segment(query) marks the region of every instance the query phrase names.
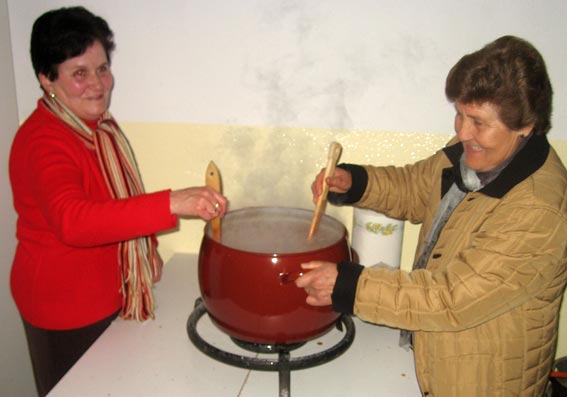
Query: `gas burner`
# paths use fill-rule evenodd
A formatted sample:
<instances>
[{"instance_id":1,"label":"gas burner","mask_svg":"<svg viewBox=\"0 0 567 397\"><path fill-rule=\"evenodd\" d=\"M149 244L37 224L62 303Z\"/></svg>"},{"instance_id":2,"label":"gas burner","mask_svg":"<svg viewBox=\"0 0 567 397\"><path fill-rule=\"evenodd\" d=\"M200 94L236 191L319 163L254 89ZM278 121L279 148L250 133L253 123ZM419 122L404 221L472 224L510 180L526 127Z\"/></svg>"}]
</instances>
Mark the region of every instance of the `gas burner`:
<instances>
[{"instance_id":1,"label":"gas burner","mask_svg":"<svg viewBox=\"0 0 567 397\"><path fill-rule=\"evenodd\" d=\"M200 319L207 311L201 297L195 301L195 307L188 320L187 325L188 336L194 345L202 352L210 357L227 364L246 369L266 371L279 371L279 385L280 397L290 397L290 371L310 368L330 361L340 356L350 347L354 339L355 333L354 323L350 317L343 315L337 320L336 328L340 331L346 330L342 339L333 346L320 352L295 358L290 358L290 352L301 347L308 342L302 342L287 344L260 344L229 337L235 344L245 350L256 353L271 353L278 354L278 358L263 358L246 356L228 352L213 346L204 340L197 332L197 324Z\"/></svg>"}]
</instances>

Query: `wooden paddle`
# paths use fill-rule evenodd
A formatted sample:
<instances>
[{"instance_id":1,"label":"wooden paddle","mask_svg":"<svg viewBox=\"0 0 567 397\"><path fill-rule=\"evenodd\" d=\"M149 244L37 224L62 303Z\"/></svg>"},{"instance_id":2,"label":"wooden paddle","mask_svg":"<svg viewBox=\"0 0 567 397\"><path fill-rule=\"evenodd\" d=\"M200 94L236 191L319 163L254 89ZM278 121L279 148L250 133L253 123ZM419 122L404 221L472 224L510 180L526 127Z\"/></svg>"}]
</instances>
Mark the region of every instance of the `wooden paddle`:
<instances>
[{"instance_id":1,"label":"wooden paddle","mask_svg":"<svg viewBox=\"0 0 567 397\"><path fill-rule=\"evenodd\" d=\"M316 208L312 220L308 236L308 239L312 239L316 232L321 218L325 211L325 209L329 187L325 181L328 177L333 175L337 162L342 150L342 148L340 144L336 142L332 142L329 147L327 167L326 167L323 180L323 190L317 201Z\"/></svg>"},{"instance_id":2,"label":"wooden paddle","mask_svg":"<svg viewBox=\"0 0 567 397\"><path fill-rule=\"evenodd\" d=\"M207 168L206 172L205 181L206 186L210 187L220 193L222 193L220 173L217 167L213 161L210 161ZM212 237L216 240L220 242L221 240L221 217L216 217L210 221L211 225Z\"/></svg>"}]
</instances>

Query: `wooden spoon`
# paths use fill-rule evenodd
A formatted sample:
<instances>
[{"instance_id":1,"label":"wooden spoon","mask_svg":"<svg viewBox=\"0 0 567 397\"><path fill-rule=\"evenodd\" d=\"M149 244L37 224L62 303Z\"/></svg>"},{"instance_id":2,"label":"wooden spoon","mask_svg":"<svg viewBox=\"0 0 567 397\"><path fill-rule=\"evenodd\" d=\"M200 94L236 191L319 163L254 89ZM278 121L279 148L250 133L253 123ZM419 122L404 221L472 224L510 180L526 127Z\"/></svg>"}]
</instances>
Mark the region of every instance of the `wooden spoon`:
<instances>
[{"instance_id":1,"label":"wooden spoon","mask_svg":"<svg viewBox=\"0 0 567 397\"><path fill-rule=\"evenodd\" d=\"M327 167L324 174L323 183L323 190L317 201L316 208L312 220L308 236L310 240L316 233L321 218L324 213L328 195L329 187L325 181L328 177L333 175L337 162L342 150L342 148L340 144L336 142L332 142L329 147Z\"/></svg>"},{"instance_id":2,"label":"wooden spoon","mask_svg":"<svg viewBox=\"0 0 567 397\"><path fill-rule=\"evenodd\" d=\"M205 181L206 186L210 187L220 193L222 193L220 173L217 167L213 161L210 161L207 168L206 172ZM211 223L212 237L219 242L221 241L221 217L216 217L209 222Z\"/></svg>"}]
</instances>

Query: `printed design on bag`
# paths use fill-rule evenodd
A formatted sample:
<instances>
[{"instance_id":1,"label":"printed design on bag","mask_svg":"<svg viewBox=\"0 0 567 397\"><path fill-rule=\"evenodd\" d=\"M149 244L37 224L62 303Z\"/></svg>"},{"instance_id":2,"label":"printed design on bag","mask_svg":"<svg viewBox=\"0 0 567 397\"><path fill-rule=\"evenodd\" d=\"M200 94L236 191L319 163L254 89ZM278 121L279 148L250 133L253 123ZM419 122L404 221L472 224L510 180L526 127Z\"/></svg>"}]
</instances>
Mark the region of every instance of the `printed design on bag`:
<instances>
[{"instance_id":1,"label":"printed design on bag","mask_svg":"<svg viewBox=\"0 0 567 397\"><path fill-rule=\"evenodd\" d=\"M366 222L364 226L365 229L369 232L375 234L380 234L386 236L393 235L398 228L398 225L390 223L386 224L377 223L373 222Z\"/></svg>"}]
</instances>

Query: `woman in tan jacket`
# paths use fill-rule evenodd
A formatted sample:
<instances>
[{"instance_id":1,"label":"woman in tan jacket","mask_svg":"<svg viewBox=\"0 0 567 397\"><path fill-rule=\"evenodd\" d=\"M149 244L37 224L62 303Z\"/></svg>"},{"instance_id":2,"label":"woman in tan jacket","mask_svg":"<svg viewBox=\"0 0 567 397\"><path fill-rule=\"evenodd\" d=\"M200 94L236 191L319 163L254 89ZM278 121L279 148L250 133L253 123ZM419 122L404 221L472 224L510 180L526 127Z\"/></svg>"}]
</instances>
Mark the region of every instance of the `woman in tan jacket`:
<instances>
[{"instance_id":1,"label":"woman in tan jacket","mask_svg":"<svg viewBox=\"0 0 567 397\"><path fill-rule=\"evenodd\" d=\"M446 147L427 159L402 167L381 167L340 164L333 176L323 181L323 172L318 175L313 185L314 201L321 194L323 182L330 186L330 202L375 210L392 217L422 224L412 272L364 267L355 263L310 262L302 266L311 270L295 282L308 293L307 302L314 305L332 305L336 311L355 314L363 320L407 330L414 348L417 376L423 395L431 397L482 396L542 396L555 355L559 309L567 278L567 171L545 137L551 126L552 90L543 58L531 44L517 37L505 36L462 58L450 71L446 81L446 96L455 106L455 137Z\"/></svg>"}]
</instances>

